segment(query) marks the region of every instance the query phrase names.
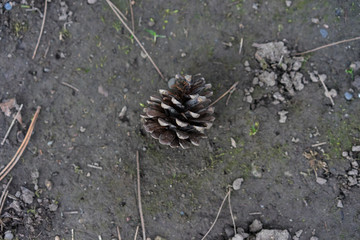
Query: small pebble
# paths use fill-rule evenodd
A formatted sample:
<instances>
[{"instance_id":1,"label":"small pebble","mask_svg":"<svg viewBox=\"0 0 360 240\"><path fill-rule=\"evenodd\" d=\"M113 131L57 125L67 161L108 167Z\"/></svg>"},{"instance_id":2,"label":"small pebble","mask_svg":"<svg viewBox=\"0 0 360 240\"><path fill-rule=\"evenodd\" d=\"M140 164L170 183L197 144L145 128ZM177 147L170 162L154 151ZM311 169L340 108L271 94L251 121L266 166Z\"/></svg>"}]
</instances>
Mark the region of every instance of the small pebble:
<instances>
[{"instance_id":1,"label":"small pebble","mask_svg":"<svg viewBox=\"0 0 360 240\"><path fill-rule=\"evenodd\" d=\"M60 236L55 236L55 240L60 240Z\"/></svg>"},{"instance_id":2,"label":"small pebble","mask_svg":"<svg viewBox=\"0 0 360 240\"><path fill-rule=\"evenodd\" d=\"M317 177L316 180L317 183L321 185L325 184L327 181L326 179L319 177Z\"/></svg>"},{"instance_id":3,"label":"small pebble","mask_svg":"<svg viewBox=\"0 0 360 240\"><path fill-rule=\"evenodd\" d=\"M10 10L12 9L12 4L8 2L9 3L5 3L4 8L9 11Z\"/></svg>"},{"instance_id":4,"label":"small pebble","mask_svg":"<svg viewBox=\"0 0 360 240\"><path fill-rule=\"evenodd\" d=\"M354 169L358 169L359 167L359 163L358 165L357 161L353 161L352 163L351 161L351 164Z\"/></svg>"},{"instance_id":5,"label":"small pebble","mask_svg":"<svg viewBox=\"0 0 360 240\"><path fill-rule=\"evenodd\" d=\"M51 190L53 185L51 181L47 179L45 181L45 185L48 191L49 190L50 191Z\"/></svg>"},{"instance_id":6,"label":"small pebble","mask_svg":"<svg viewBox=\"0 0 360 240\"><path fill-rule=\"evenodd\" d=\"M88 4L90 4L91 5L96 3L98 1L96 0L87 0Z\"/></svg>"},{"instance_id":7,"label":"small pebble","mask_svg":"<svg viewBox=\"0 0 360 240\"><path fill-rule=\"evenodd\" d=\"M55 211L58 209L58 205L54 203L53 203L49 205L49 210L54 212Z\"/></svg>"},{"instance_id":8,"label":"small pebble","mask_svg":"<svg viewBox=\"0 0 360 240\"><path fill-rule=\"evenodd\" d=\"M239 190L241 188L242 182L245 180L242 178L237 178L233 183L232 185L234 190Z\"/></svg>"},{"instance_id":9,"label":"small pebble","mask_svg":"<svg viewBox=\"0 0 360 240\"><path fill-rule=\"evenodd\" d=\"M81 126L79 130L80 130L81 133L84 133L86 130L86 128L82 126Z\"/></svg>"},{"instance_id":10,"label":"small pebble","mask_svg":"<svg viewBox=\"0 0 360 240\"><path fill-rule=\"evenodd\" d=\"M328 36L328 33L326 29L320 29L320 33L324 39L325 38Z\"/></svg>"},{"instance_id":11,"label":"small pebble","mask_svg":"<svg viewBox=\"0 0 360 240\"><path fill-rule=\"evenodd\" d=\"M319 19L317 18L313 18L311 19L312 23L318 24L319 23Z\"/></svg>"},{"instance_id":12,"label":"small pebble","mask_svg":"<svg viewBox=\"0 0 360 240\"><path fill-rule=\"evenodd\" d=\"M347 101L348 99L348 101L352 100L353 96L353 94L349 92L345 92L344 96Z\"/></svg>"},{"instance_id":13,"label":"small pebble","mask_svg":"<svg viewBox=\"0 0 360 240\"><path fill-rule=\"evenodd\" d=\"M125 106L124 106L119 114L119 118L120 120L124 119L125 116L127 111L127 107Z\"/></svg>"},{"instance_id":14,"label":"small pebble","mask_svg":"<svg viewBox=\"0 0 360 240\"><path fill-rule=\"evenodd\" d=\"M15 237L14 236L10 230L9 230L5 232L4 240L11 240Z\"/></svg>"},{"instance_id":15,"label":"small pebble","mask_svg":"<svg viewBox=\"0 0 360 240\"><path fill-rule=\"evenodd\" d=\"M356 146L352 146L352 151L355 152L360 152L360 145Z\"/></svg>"},{"instance_id":16,"label":"small pebble","mask_svg":"<svg viewBox=\"0 0 360 240\"><path fill-rule=\"evenodd\" d=\"M290 7L292 5L292 1L286 0L288 1L285 1L287 7Z\"/></svg>"},{"instance_id":17,"label":"small pebble","mask_svg":"<svg viewBox=\"0 0 360 240\"><path fill-rule=\"evenodd\" d=\"M244 240L244 237L242 235L238 234L237 234L230 240Z\"/></svg>"},{"instance_id":18,"label":"small pebble","mask_svg":"<svg viewBox=\"0 0 360 240\"><path fill-rule=\"evenodd\" d=\"M46 73L50 72L50 69L45 67L44 69L43 67L43 72Z\"/></svg>"},{"instance_id":19,"label":"small pebble","mask_svg":"<svg viewBox=\"0 0 360 240\"><path fill-rule=\"evenodd\" d=\"M348 157L348 153L349 152L345 151L343 152L342 153L343 158L344 157Z\"/></svg>"},{"instance_id":20,"label":"small pebble","mask_svg":"<svg viewBox=\"0 0 360 240\"><path fill-rule=\"evenodd\" d=\"M184 52L182 52L181 55L182 58L186 57L186 53Z\"/></svg>"},{"instance_id":21,"label":"small pebble","mask_svg":"<svg viewBox=\"0 0 360 240\"><path fill-rule=\"evenodd\" d=\"M343 208L343 204L341 200L338 200L337 207L339 208Z\"/></svg>"},{"instance_id":22,"label":"small pebble","mask_svg":"<svg viewBox=\"0 0 360 240\"><path fill-rule=\"evenodd\" d=\"M246 60L244 63L245 68L246 67L249 67L250 65L248 61Z\"/></svg>"},{"instance_id":23,"label":"small pebble","mask_svg":"<svg viewBox=\"0 0 360 240\"><path fill-rule=\"evenodd\" d=\"M249 231L252 233L254 233L259 232L262 228L262 223L257 219L255 219L249 227Z\"/></svg>"}]
</instances>

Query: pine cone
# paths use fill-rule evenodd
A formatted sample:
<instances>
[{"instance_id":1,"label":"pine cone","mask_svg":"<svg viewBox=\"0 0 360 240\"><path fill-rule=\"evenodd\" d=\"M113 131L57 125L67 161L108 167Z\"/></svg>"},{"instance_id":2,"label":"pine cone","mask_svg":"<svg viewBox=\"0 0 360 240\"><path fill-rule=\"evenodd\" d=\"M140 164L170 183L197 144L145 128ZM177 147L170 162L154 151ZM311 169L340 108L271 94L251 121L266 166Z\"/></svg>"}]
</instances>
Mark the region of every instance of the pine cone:
<instances>
[{"instance_id":1,"label":"pine cone","mask_svg":"<svg viewBox=\"0 0 360 240\"><path fill-rule=\"evenodd\" d=\"M211 101L208 97L212 96L213 93L210 89L212 84L206 84L204 79L200 74L192 76L188 75L182 76L178 74L173 78L168 81L170 90L159 90L160 96L151 96L147 106L144 110L145 114L142 116L144 120L144 127L146 131L150 133L153 138L158 139L161 144L168 145L173 148L181 147L184 149L190 148L191 144L198 146L201 138L205 138L205 129L209 129L212 125L215 118L213 115L214 111L214 107L207 107Z\"/></svg>"}]
</instances>

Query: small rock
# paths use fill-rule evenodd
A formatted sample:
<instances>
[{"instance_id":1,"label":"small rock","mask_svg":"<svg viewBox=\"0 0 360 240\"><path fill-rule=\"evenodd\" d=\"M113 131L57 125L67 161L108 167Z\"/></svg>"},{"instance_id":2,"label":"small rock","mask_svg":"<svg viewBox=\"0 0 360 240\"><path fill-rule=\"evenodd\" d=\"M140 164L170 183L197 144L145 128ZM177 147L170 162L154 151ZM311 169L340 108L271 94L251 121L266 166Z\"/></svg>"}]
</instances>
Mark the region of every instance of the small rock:
<instances>
[{"instance_id":1,"label":"small rock","mask_svg":"<svg viewBox=\"0 0 360 240\"><path fill-rule=\"evenodd\" d=\"M14 200L9 206L9 208L13 209L17 212L20 213L18 212L22 212L22 210L20 206L20 202L16 200Z\"/></svg>"},{"instance_id":2,"label":"small rock","mask_svg":"<svg viewBox=\"0 0 360 240\"><path fill-rule=\"evenodd\" d=\"M108 97L108 91L104 89L102 85L99 85L98 88L98 93L106 97Z\"/></svg>"},{"instance_id":3,"label":"small rock","mask_svg":"<svg viewBox=\"0 0 360 240\"><path fill-rule=\"evenodd\" d=\"M256 234L256 240L268 240L272 239L281 240L288 240L290 237L290 235L288 231L286 230L271 230L263 229L262 231Z\"/></svg>"},{"instance_id":4,"label":"small rock","mask_svg":"<svg viewBox=\"0 0 360 240\"><path fill-rule=\"evenodd\" d=\"M96 3L98 1L96 0L87 0L88 4L91 5Z\"/></svg>"},{"instance_id":5,"label":"small rock","mask_svg":"<svg viewBox=\"0 0 360 240\"><path fill-rule=\"evenodd\" d=\"M360 70L360 61L357 61L353 63L349 66L352 70L353 68L353 72L354 70L355 72L359 70Z\"/></svg>"},{"instance_id":6,"label":"small rock","mask_svg":"<svg viewBox=\"0 0 360 240\"><path fill-rule=\"evenodd\" d=\"M341 200L338 200L337 205L338 208L343 208L343 204Z\"/></svg>"},{"instance_id":7,"label":"small rock","mask_svg":"<svg viewBox=\"0 0 360 240\"><path fill-rule=\"evenodd\" d=\"M239 227L237 229L237 234L240 235L245 239L249 237L249 234L245 232L245 230L243 228Z\"/></svg>"},{"instance_id":8,"label":"small rock","mask_svg":"<svg viewBox=\"0 0 360 240\"><path fill-rule=\"evenodd\" d=\"M352 151L355 152L360 152L360 145L356 146L352 146Z\"/></svg>"},{"instance_id":9,"label":"small rock","mask_svg":"<svg viewBox=\"0 0 360 240\"><path fill-rule=\"evenodd\" d=\"M315 73L309 72L308 73L312 82L318 82L319 80L317 76L316 77Z\"/></svg>"},{"instance_id":10,"label":"small rock","mask_svg":"<svg viewBox=\"0 0 360 240\"><path fill-rule=\"evenodd\" d=\"M182 52L181 55L182 58L186 57L187 54L184 52Z\"/></svg>"},{"instance_id":11,"label":"small rock","mask_svg":"<svg viewBox=\"0 0 360 240\"><path fill-rule=\"evenodd\" d=\"M252 7L254 10L258 10L259 6L259 4L258 3L254 3L252 6Z\"/></svg>"},{"instance_id":12,"label":"small rock","mask_svg":"<svg viewBox=\"0 0 360 240\"><path fill-rule=\"evenodd\" d=\"M294 143L298 143L300 140L301 139L297 138L293 137L291 141Z\"/></svg>"},{"instance_id":13,"label":"small rock","mask_svg":"<svg viewBox=\"0 0 360 240\"><path fill-rule=\"evenodd\" d=\"M253 176L257 178L261 178L262 177L262 173L257 169L258 167L254 165L256 164L252 163L251 166L252 164L252 168L251 172Z\"/></svg>"},{"instance_id":14,"label":"small rock","mask_svg":"<svg viewBox=\"0 0 360 240\"><path fill-rule=\"evenodd\" d=\"M251 72L251 68L249 67L245 67L245 71L250 72Z\"/></svg>"},{"instance_id":15,"label":"small rock","mask_svg":"<svg viewBox=\"0 0 360 240\"><path fill-rule=\"evenodd\" d=\"M318 23L320 22L318 18L313 18L311 19L312 23L316 24L320 24Z\"/></svg>"},{"instance_id":16,"label":"small rock","mask_svg":"<svg viewBox=\"0 0 360 240\"><path fill-rule=\"evenodd\" d=\"M292 1L286 0L285 3L287 7L290 7L292 5Z\"/></svg>"},{"instance_id":17,"label":"small rock","mask_svg":"<svg viewBox=\"0 0 360 240\"><path fill-rule=\"evenodd\" d=\"M280 82L285 85L286 90L288 91L291 96L295 95L294 89L293 88L293 84L288 73L284 73L281 78Z\"/></svg>"},{"instance_id":18,"label":"small rock","mask_svg":"<svg viewBox=\"0 0 360 240\"><path fill-rule=\"evenodd\" d=\"M353 186L357 184L358 183L356 177L348 176L348 181L349 181L348 185L351 186Z\"/></svg>"},{"instance_id":19,"label":"small rock","mask_svg":"<svg viewBox=\"0 0 360 240\"><path fill-rule=\"evenodd\" d=\"M352 81L352 86L358 90L359 92L360 90L360 76L358 75L356 76L355 77L353 83Z\"/></svg>"},{"instance_id":20,"label":"small rock","mask_svg":"<svg viewBox=\"0 0 360 240\"><path fill-rule=\"evenodd\" d=\"M319 240L319 238L315 236L313 236L309 239L312 240Z\"/></svg>"},{"instance_id":21,"label":"small rock","mask_svg":"<svg viewBox=\"0 0 360 240\"><path fill-rule=\"evenodd\" d=\"M58 209L58 205L54 203L51 203L49 206L49 210L54 212L55 211Z\"/></svg>"},{"instance_id":22,"label":"small rock","mask_svg":"<svg viewBox=\"0 0 360 240\"><path fill-rule=\"evenodd\" d=\"M248 61L246 60L244 63L245 68L246 67L249 67L250 65Z\"/></svg>"},{"instance_id":23,"label":"small rock","mask_svg":"<svg viewBox=\"0 0 360 240\"><path fill-rule=\"evenodd\" d=\"M249 95L245 97L245 101L249 103L252 103L253 99L251 95Z\"/></svg>"},{"instance_id":24,"label":"small rock","mask_svg":"<svg viewBox=\"0 0 360 240\"><path fill-rule=\"evenodd\" d=\"M348 153L349 152L345 151L343 152L342 153L343 158L344 157L348 157Z\"/></svg>"},{"instance_id":25,"label":"small rock","mask_svg":"<svg viewBox=\"0 0 360 240\"><path fill-rule=\"evenodd\" d=\"M80 129L79 129L81 133L84 133L86 130L86 128L82 126L80 126Z\"/></svg>"},{"instance_id":26,"label":"small rock","mask_svg":"<svg viewBox=\"0 0 360 240\"><path fill-rule=\"evenodd\" d=\"M292 69L293 71L297 71L301 68L302 64L302 61L298 60L300 61L295 61L293 64Z\"/></svg>"},{"instance_id":27,"label":"small rock","mask_svg":"<svg viewBox=\"0 0 360 240\"><path fill-rule=\"evenodd\" d=\"M166 240L166 239L159 236L156 236L154 240Z\"/></svg>"},{"instance_id":28,"label":"small rock","mask_svg":"<svg viewBox=\"0 0 360 240\"><path fill-rule=\"evenodd\" d=\"M233 240L244 240L244 237L242 235L238 234L237 234L232 238L230 239Z\"/></svg>"},{"instance_id":29,"label":"small rock","mask_svg":"<svg viewBox=\"0 0 360 240\"><path fill-rule=\"evenodd\" d=\"M261 58L269 60L272 63L279 63L281 58L288 55L289 53L284 43L284 42L279 41L281 42L271 42L263 44L254 43L252 46L257 48L257 51L255 55L258 62Z\"/></svg>"},{"instance_id":30,"label":"small rock","mask_svg":"<svg viewBox=\"0 0 360 240\"><path fill-rule=\"evenodd\" d=\"M231 146L234 148L238 147L236 146L236 142L232 137L230 138L231 142Z\"/></svg>"},{"instance_id":31,"label":"small rock","mask_svg":"<svg viewBox=\"0 0 360 240\"><path fill-rule=\"evenodd\" d=\"M326 179L319 177L317 177L316 180L317 183L321 185L325 184L327 181Z\"/></svg>"},{"instance_id":32,"label":"small rock","mask_svg":"<svg viewBox=\"0 0 360 240\"><path fill-rule=\"evenodd\" d=\"M287 119L287 116L286 116L288 113L288 111L282 110L283 111L279 111L278 114L280 116L279 123L285 123Z\"/></svg>"},{"instance_id":33,"label":"small rock","mask_svg":"<svg viewBox=\"0 0 360 240\"><path fill-rule=\"evenodd\" d=\"M325 38L329 35L328 34L327 30L322 28L321 30L320 28L320 33L323 38Z\"/></svg>"},{"instance_id":34,"label":"small rock","mask_svg":"<svg viewBox=\"0 0 360 240\"><path fill-rule=\"evenodd\" d=\"M348 99L348 101L352 100L353 96L353 94L349 92L345 92L344 96L347 101Z\"/></svg>"},{"instance_id":35,"label":"small rock","mask_svg":"<svg viewBox=\"0 0 360 240\"><path fill-rule=\"evenodd\" d=\"M148 21L148 25L149 27L153 27L155 25L155 21L152 19Z\"/></svg>"},{"instance_id":36,"label":"small rock","mask_svg":"<svg viewBox=\"0 0 360 240\"><path fill-rule=\"evenodd\" d=\"M337 95L337 91L334 89L329 90L331 91L325 92L325 96L335 98Z\"/></svg>"},{"instance_id":37,"label":"small rock","mask_svg":"<svg viewBox=\"0 0 360 240\"><path fill-rule=\"evenodd\" d=\"M286 172L285 170L284 175L288 177L292 177L293 175L291 172L287 171Z\"/></svg>"},{"instance_id":38,"label":"small rock","mask_svg":"<svg viewBox=\"0 0 360 240\"><path fill-rule=\"evenodd\" d=\"M226 233L227 238L229 238L233 236L234 236L234 228L230 226L226 226L224 229L225 235Z\"/></svg>"},{"instance_id":39,"label":"small rock","mask_svg":"<svg viewBox=\"0 0 360 240\"><path fill-rule=\"evenodd\" d=\"M259 83L259 79L256 77L255 77L252 82L253 85L257 85Z\"/></svg>"},{"instance_id":40,"label":"small rock","mask_svg":"<svg viewBox=\"0 0 360 240\"><path fill-rule=\"evenodd\" d=\"M269 72L265 71L259 75L259 80L266 84L268 86L275 86L276 82L277 75L273 72Z\"/></svg>"},{"instance_id":41,"label":"small rock","mask_svg":"<svg viewBox=\"0 0 360 240\"><path fill-rule=\"evenodd\" d=\"M351 164L354 169L358 169L359 167L358 162L357 161L353 161L352 163L351 161Z\"/></svg>"},{"instance_id":42,"label":"small rock","mask_svg":"<svg viewBox=\"0 0 360 240\"><path fill-rule=\"evenodd\" d=\"M50 191L51 190L53 185L51 181L47 179L45 181L45 185L48 191L49 190Z\"/></svg>"},{"instance_id":43,"label":"small rock","mask_svg":"<svg viewBox=\"0 0 360 240\"><path fill-rule=\"evenodd\" d=\"M349 171L346 173L350 176L357 176L358 174L358 170L354 169Z\"/></svg>"},{"instance_id":44,"label":"small rock","mask_svg":"<svg viewBox=\"0 0 360 240\"><path fill-rule=\"evenodd\" d=\"M60 236L55 236L55 240L60 240L61 239Z\"/></svg>"},{"instance_id":45,"label":"small rock","mask_svg":"<svg viewBox=\"0 0 360 240\"><path fill-rule=\"evenodd\" d=\"M281 94L280 92L276 92L273 94L273 98L282 102L286 100L285 99Z\"/></svg>"},{"instance_id":46,"label":"small rock","mask_svg":"<svg viewBox=\"0 0 360 240\"><path fill-rule=\"evenodd\" d=\"M261 229L262 231L262 223L257 219L255 219L249 227L249 231L252 233L255 233L260 231Z\"/></svg>"},{"instance_id":47,"label":"small rock","mask_svg":"<svg viewBox=\"0 0 360 240\"><path fill-rule=\"evenodd\" d=\"M34 196L35 196L34 192L33 192L28 189L24 187L21 187L21 189L22 193L21 198L24 202L28 204L32 204Z\"/></svg>"},{"instance_id":48,"label":"small rock","mask_svg":"<svg viewBox=\"0 0 360 240\"><path fill-rule=\"evenodd\" d=\"M14 236L10 230L9 230L5 232L4 240L11 240L15 237Z\"/></svg>"},{"instance_id":49,"label":"small rock","mask_svg":"<svg viewBox=\"0 0 360 240\"><path fill-rule=\"evenodd\" d=\"M43 67L43 72L45 73L49 73L50 71L50 69L45 67L44 69Z\"/></svg>"},{"instance_id":50,"label":"small rock","mask_svg":"<svg viewBox=\"0 0 360 240\"><path fill-rule=\"evenodd\" d=\"M233 183L232 185L234 190L239 190L241 188L242 182L245 180L242 178L237 178Z\"/></svg>"},{"instance_id":51,"label":"small rock","mask_svg":"<svg viewBox=\"0 0 360 240\"><path fill-rule=\"evenodd\" d=\"M303 232L303 230L298 230L300 231L295 232L295 237L294 235L293 240L298 240Z\"/></svg>"},{"instance_id":52,"label":"small rock","mask_svg":"<svg viewBox=\"0 0 360 240\"><path fill-rule=\"evenodd\" d=\"M293 85L296 90L299 91L303 90L304 86L304 84L302 82L303 74L302 74L298 72L297 71L294 75L293 73L292 79Z\"/></svg>"}]
</instances>

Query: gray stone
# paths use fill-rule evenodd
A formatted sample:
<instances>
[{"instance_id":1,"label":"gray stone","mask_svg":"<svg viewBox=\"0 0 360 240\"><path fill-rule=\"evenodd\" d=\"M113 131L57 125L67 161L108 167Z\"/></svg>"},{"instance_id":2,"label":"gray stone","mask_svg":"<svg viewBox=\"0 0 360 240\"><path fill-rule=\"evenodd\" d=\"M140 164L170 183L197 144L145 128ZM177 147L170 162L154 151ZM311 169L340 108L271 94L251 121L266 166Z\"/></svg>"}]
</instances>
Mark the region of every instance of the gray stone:
<instances>
[{"instance_id":1,"label":"gray stone","mask_svg":"<svg viewBox=\"0 0 360 240\"><path fill-rule=\"evenodd\" d=\"M249 67L250 65L248 61L246 60L244 63L245 68L246 67Z\"/></svg>"},{"instance_id":2,"label":"gray stone","mask_svg":"<svg viewBox=\"0 0 360 240\"><path fill-rule=\"evenodd\" d=\"M349 181L348 185L351 186L353 186L357 184L358 183L356 178L351 176L348 176L348 181Z\"/></svg>"},{"instance_id":3,"label":"gray stone","mask_svg":"<svg viewBox=\"0 0 360 240\"><path fill-rule=\"evenodd\" d=\"M49 205L49 210L54 212L55 211L58 209L58 205L54 203L53 203Z\"/></svg>"},{"instance_id":4,"label":"gray stone","mask_svg":"<svg viewBox=\"0 0 360 240\"><path fill-rule=\"evenodd\" d=\"M91 5L96 3L98 1L96 0L87 0L88 4L90 4Z\"/></svg>"},{"instance_id":5,"label":"gray stone","mask_svg":"<svg viewBox=\"0 0 360 240\"><path fill-rule=\"evenodd\" d=\"M319 177L317 177L316 180L317 183L321 185L325 184L327 181L326 179Z\"/></svg>"},{"instance_id":6,"label":"gray stone","mask_svg":"<svg viewBox=\"0 0 360 240\"><path fill-rule=\"evenodd\" d=\"M304 84L302 82L303 76L304 75L298 72L294 73L296 72L291 72L292 80L293 85L296 90L299 91L303 90L304 86Z\"/></svg>"},{"instance_id":7,"label":"gray stone","mask_svg":"<svg viewBox=\"0 0 360 240\"><path fill-rule=\"evenodd\" d=\"M230 240L244 240L244 237L242 235L238 234L237 234Z\"/></svg>"},{"instance_id":8,"label":"gray stone","mask_svg":"<svg viewBox=\"0 0 360 240\"><path fill-rule=\"evenodd\" d=\"M259 83L259 79L256 77L255 77L252 82L253 85L257 85Z\"/></svg>"},{"instance_id":9,"label":"gray stone","mask_svg":"<svg viewBox=\"0 0 360 240\"><path fill-rule=\"evenodd\" d=\"M267 85L265 86L275 86L276 82L277 75L273 72L269 72L265 71L259 75L259 80L264 83Z\"/></svg>"},{"instance_id":10,"label":"gray stone","mask_svg":"<svg viewBox=\"0 0 360 240\"><path fill-rule=\"evenodd\" d=\"M338 200L337 205L338 208L343 208L343 204L341 200Z\"/></svg>"},{"instance_id":11,"label":"gray stone","mask_svg":"<svg viewBox=\"0 0 360 240\"><path fill-rule=\"evenodd\" d=\"M287 119L287 116L286 116L288 113L288 111L282 110L283 111L279 111L278 114L280 117L279 122L281 123L285 123Z\"/></svg>"},{"instance_id":12,"label":"gray stone","mask_svg":"<svg viewBox=\"0 0 360 240\"><path fill-rule=\"evenodd\" d=\"M271 230L263 229L262 231L256 234L256 240L269 240L273 239L280 240L288 240L290 237L290 235L288 231L286 230Z\"/></svg>"},{"instance_id":13,"label":"gray stone","mask_svg":"<svg viewBox=\"0 0 360 240\"><path fill-rule=\"evenodd\" d=\"M357 75L352 83L352 86L358 90L359 92L360 90L360 76L358 75Z\"/></svg>"},{"instance_id":14,"label":"gray stone","mask_svg":"<svg viewBox=\"0 0 360 240\"><path fill-rule=\"evenodd\" d=\"M285 101L285 99L281 94L280 92L276 92L273 94L273 98L282 102L283 101Z\"/></svg>"},{"instance_id":15,"label":"gray stone","mask_svg":"<svg viewBox=\"0 0 360 240\"><path fill-rule=\"evenodd\" d=\"M352 68L354 72L355 70L355 72L359 70L360 68L360 61L355 61L357 62L352 63L350 66L351 70Z\"/></svg>"},{"instance_id":16,"label":"gray stone","mask_svg":"<svg viewBox=\"0 0 360 240\"><path fill-rule=\"evenodd\" d=\"M237 229L237 234L241 235L245 240L247 237L249 237L249 234L245 232L245 230L243 228L239 227Z\"/></svg>"},{"instance_id":17,"label":"gray stone","mask_svg":"<svg viewBox=\"0 0 360 240\"><path fill-rule=\"evenodd\" d=\"M351 164L354 169L358 169L359 167L359 165L357 161L353 161L352 163L351 161Z\"/></svg>"},{"instance_id":18,"label":"gray stone","mask_svg":"<svg viewBox=\"0 0 360 240\"><path fill-rule=\"evenodd\" d=\"M21 198L24 202L28 204L32 204L33 203L33 199L35 195L34 192L33 192L28 189L24 187L21 187L21 189L22 193Z\"/></svg>"},{"instance_id":19,"label":"gray stone","mask_svg":"<svg viewBox=\"0 0 360 240\"><path fill-rule=\"evenodd\" d=\"M292 1L288 0L285 1L287 7L290 7L292 5Z\"/></svg>"},{"instance_id":20,"label":"gray stone","mask_svg":"<svg viewBox=\"0 0 360 240\"><path fill-rule=\"evenodd\" d=\"M245 180L242 178L237 178L233 183L232 185L234 190L239 190L241 188L242 182Z\"/></svg>"},{"instance_id":21,"label":"gray stone","mask_svg":"<svg viewBox=\"0 0 360 240\"><path fill-rule=\"evenodd\" d=\"M234 228L230 226L228 226L224 228L224 231L227 237L229 238L233 236L234 236Z\"/></svg>"},{"instance_id":22,"label":"gray stone","mask_svg":"<svg viewBox=\"0 0 360 240\"><path fill-rule=\"evenodd\" d=\"M279 41L281 42L271 42L263 44L254 43L252 46L257 48L257 52L256 52L255 56L259 56L260 58L268 60L272 63L279 63L281 58L284 56L288 56L289 52L283 42Z\"/></svg>"},{"instance_id":23,"label":"gray stone","mask_svg":"<svg viewBox=\"0 0 360 240\"><path fill-rule=\"evenodd\" d=\"M262 231L262 223L257 219L255 219L249 227L249 231L252 233L255 233L260 231L261 229Z\"/></svg>"},{"instance_id":24,"label":"gray stone","mask_svg":"<svg viewBox=\"0 0 360 240\"><path fill-rule=\"evenodd\" d=\"M358 170L354 169L347 172L347 174L351 176L357 176L358 174Z\"/></svg>"},{"instance_id":25,"label":"gray stone","mask_svg":"<svg viewBox=\"0 0 360 240\"><path fill-rule=\"evenodd\" d=\"M293 64L292 69L293 71L297 71L301 68L302 64L302 62L305 60L302 58L296 58L296 60Z\"/></svg>"},{"instance_id":26,"label":"gray stone","mask_svg":"<svg viewBox=\"0 0 360 240\"><path fill-rule=\"evenodd\" d=\"M5 232L4 240L11 240L15 237L14 236L10 230L9 230Z\"/></svg>"},{"instance_id":27,"label":"gray stone","mask_svg":"<svg viewBox=\"0 0 360 240\"><path fill-rule=\"evenodd\" d=\"M253 99L251 95L249 95L245 97L245 101L249 103L252 103Z\"/></svg>"},{"instance_id":28,"label":"gray stone","mask_svg":"<svg viewBox=\"0 0 360 240\"><path fill-rule=\"evenodd\" d=\"M313 82L318 82L319 80L317 76L314 74L316 73L308 72L311 80Z\"/></svg>"},{"instance_id":29,"label":"gray stone","mask_svg":"<svg viewBox=\"0 0 360 240\"><path fill-rule=\"evenodd\" d=\"M355 152L360 152L360 145L356 146L352 146L352 151Z\"/></svg>"}]
</instances>

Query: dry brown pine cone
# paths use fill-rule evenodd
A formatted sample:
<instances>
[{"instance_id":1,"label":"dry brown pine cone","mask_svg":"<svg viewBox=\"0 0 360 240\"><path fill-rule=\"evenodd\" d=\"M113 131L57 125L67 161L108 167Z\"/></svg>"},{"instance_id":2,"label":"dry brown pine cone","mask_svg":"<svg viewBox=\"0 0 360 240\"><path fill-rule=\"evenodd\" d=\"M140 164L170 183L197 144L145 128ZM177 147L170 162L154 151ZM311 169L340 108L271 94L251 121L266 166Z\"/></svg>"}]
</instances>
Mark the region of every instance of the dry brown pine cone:
<instances>
[{"instance_id":1,"label":"dry brown pine cone","mask_svg":"<svg viewBox=\"0 0 360 240\"><path fill-rule=\"evenodd\" d=\"M211 84L206 84L204 79L200 74L192 76L190 75L177 75L173 78L169 80L169 90L159 90L161 96L151 96L147 106L144 110L145 114L142 116L144 120L144 127L146 131L150 133L153 138L158 139L161 144L168 145L173 148L181 147L184 149L190 148L191 144L198 146L200 139L206 137L204 133L205 129L209 129L212 125L215 118L213 115L214 111L214 107L208 107L211 101L209 98L213 93L211 90Z\"/></svg>"}]
</instances>

